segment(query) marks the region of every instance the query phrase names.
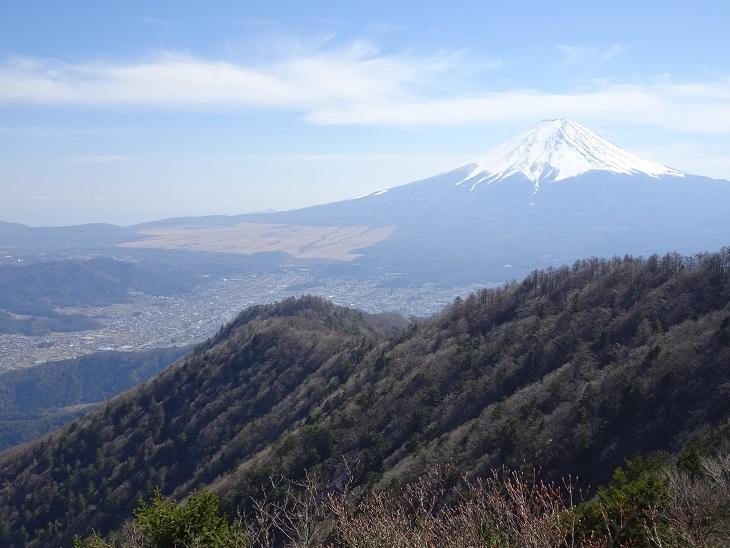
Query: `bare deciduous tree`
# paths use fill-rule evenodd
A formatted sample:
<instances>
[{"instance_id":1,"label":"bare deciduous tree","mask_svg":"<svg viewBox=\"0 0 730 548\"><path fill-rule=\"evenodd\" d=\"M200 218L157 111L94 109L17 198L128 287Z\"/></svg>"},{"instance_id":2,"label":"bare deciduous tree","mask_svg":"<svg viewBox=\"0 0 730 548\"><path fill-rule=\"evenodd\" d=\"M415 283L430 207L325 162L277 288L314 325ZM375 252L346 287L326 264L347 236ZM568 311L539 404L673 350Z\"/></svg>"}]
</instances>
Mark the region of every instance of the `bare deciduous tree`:
<instances>
[{"instance_id":1,"label":"bare deciduous tree","mask_svg":"<svg viewBox=\"0 0 730 548\"><path fill-rule=\"evenodd\" d=\"M730 454L718 457L707 458L702 461L699 474L695 477L673 467L666 472L668 500L666 506L657 510L655 523L650 530L651 541L658 547L675 546L683 546L700 548L722 546L730 546Z\"/></svg>"}]
</instances>

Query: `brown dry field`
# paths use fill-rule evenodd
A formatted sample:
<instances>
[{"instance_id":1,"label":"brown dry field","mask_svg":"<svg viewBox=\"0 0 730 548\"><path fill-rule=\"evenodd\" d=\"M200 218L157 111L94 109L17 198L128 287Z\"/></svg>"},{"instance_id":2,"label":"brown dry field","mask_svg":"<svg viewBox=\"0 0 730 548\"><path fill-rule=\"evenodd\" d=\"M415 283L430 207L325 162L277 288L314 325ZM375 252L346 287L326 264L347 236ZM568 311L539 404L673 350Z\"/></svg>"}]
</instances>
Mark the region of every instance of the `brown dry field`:
<instances>
[{"instance_id":1,"label":"brown dry field","mask_svg":"<svg viewBox=\"0 0 730 548\"><path fill-rule=\"evenodd\" d=\"M181 249L199 251L251 254L262 252L284 252L298 258L307 259L322 259L342 261L350 261L360 256L354 250L366 248L388 238L396 230L394 226L375 228L361 226L341 227L271 224L243 223L237 225L202 228L185 226L153 228L139 233L150 237L146 239L119 244L123 247L169 249Z\"/></svg>"}]
</instances>

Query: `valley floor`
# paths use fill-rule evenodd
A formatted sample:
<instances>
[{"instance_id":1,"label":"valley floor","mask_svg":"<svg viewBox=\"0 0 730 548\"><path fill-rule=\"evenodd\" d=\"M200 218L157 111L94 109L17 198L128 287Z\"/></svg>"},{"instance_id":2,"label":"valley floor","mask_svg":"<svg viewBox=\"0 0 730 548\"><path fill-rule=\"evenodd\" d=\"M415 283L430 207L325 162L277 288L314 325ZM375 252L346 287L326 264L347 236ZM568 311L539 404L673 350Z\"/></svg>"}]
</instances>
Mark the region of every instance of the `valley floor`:
<instances>
[{"instance_id":1,"label":"valley floor","mask_svg":"<svg viewBox=\"0 0 730 548\"><path fill-rule=\"evenodd\" d=\"M280 273L248 274L217 279L200 285L192 292L169 297L160 297L141 294L134 295L128 303L107 306L66 309L65 313L79 313L94 318L101 325L100 329L34 336L14 334L0 334L0 371L32 366L49 361L73 358L101 350L117 350L128 351L195 344L214 334L223 324L231 320L243 309L253 304L271 303L288 297L310 294L326 298L334 303L374 313L390 311L422 317L435 313L458 296L464 296L485 285L450 286L426 284L397 287L388 284L389 277L365 279L342 277L314 277L309 270L293 268Z\"/></svg>"}]
</instances>

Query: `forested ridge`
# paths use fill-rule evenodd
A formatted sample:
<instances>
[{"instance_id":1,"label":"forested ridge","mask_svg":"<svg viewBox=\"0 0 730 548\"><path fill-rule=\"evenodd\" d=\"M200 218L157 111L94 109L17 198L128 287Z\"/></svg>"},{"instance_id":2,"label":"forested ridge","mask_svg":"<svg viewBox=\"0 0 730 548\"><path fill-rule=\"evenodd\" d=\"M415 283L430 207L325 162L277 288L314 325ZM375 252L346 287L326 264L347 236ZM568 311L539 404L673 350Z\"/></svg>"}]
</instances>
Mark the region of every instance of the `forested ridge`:
<instances>
[{"instance_id":1,"label":"forested ridge","mask_svg":"<svg viewBox=\"0 0 730 548\"><path fill-rule=\"evenodd\" d=\"M0 450L38 437L67 423L127 389L134 387L149 379L188 351L191 347L175 347L134 352L102 351L71 359L55 361L32 367L0 373Z\"/></svg>"},{"instance_id":2,"label":"forested ridge","mask_svg":"<svg viewBox=\"0 0 730 548\"><path fill-rule=\"evenodd\" d=\"M416 479L429 465L447 463L475 478L500 465L526 469L540 466L546 479L576 473L584 484L603 484L626 458L659 450L675 451L698 433L727 423L730 410L730 249L713 254L581 261L572 266L536 272L522 282L475 293L426 321L409 324L342 308L311 297L250 308L209 341L151 381L32 446L9 451L0 458L0 515L4 531L3 544L52 546L70 542L73 535L114 530L133 512L139 494L149 496L158 485L164 495L180 498L205 485L220 494L224 509L244 508L270 474L299 479L306 469L334 481L343 475L343 461L359 463L351 481L362 489L376 490Z\"/></svg>"}]
</instances>

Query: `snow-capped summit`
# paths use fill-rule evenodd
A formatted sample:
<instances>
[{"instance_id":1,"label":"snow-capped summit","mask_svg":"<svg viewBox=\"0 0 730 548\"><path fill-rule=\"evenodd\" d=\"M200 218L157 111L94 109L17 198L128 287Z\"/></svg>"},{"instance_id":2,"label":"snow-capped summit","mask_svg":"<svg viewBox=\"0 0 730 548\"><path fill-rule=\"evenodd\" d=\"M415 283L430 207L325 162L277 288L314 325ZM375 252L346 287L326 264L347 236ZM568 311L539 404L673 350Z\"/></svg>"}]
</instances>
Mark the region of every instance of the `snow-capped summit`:
<instances>
[{"instance_id":1,"label":"snow-capped summit","mask_svg":"<svg viewBox=\"0 0 730 548\"><path fill-rule=\"evenodd\" d=\"M652 177L685 175L681 172L658 163L643 159L603 139L587 128L573 121L564 119L542 120L527 131L469 164L471 170L466 178L458 184L467 183L473 188L482 183L491 183L520 173L534 183L536 188L542 182L563 180L592 171L604 171L622 174L644 174Z\"/></svg>"},{"instance_id":2,"label":"snow-capped summit","mask_svg":"<svg viewBox=\"0 0 730 548\"><path fill-rule=\"evenodd\" d=\"M308 225L329 233L313 247L334 246L355 259L332 270L347 276L360 272L397 284L409 284L415 280L443 283L451 279L469 283L518 279L536 268L552 267L586 257L635 255L643 256L670 251L688 253L716 249L730 240L730 182L685 173L640 158L606 141L580 125L563 119L540 122L526 133L473 162L415 181L354 199L289 211L229 218L228 224L253 223L292 226L293 239ZM291 249L285 241L282 250Z\"/></svg>"}]
</instances>

